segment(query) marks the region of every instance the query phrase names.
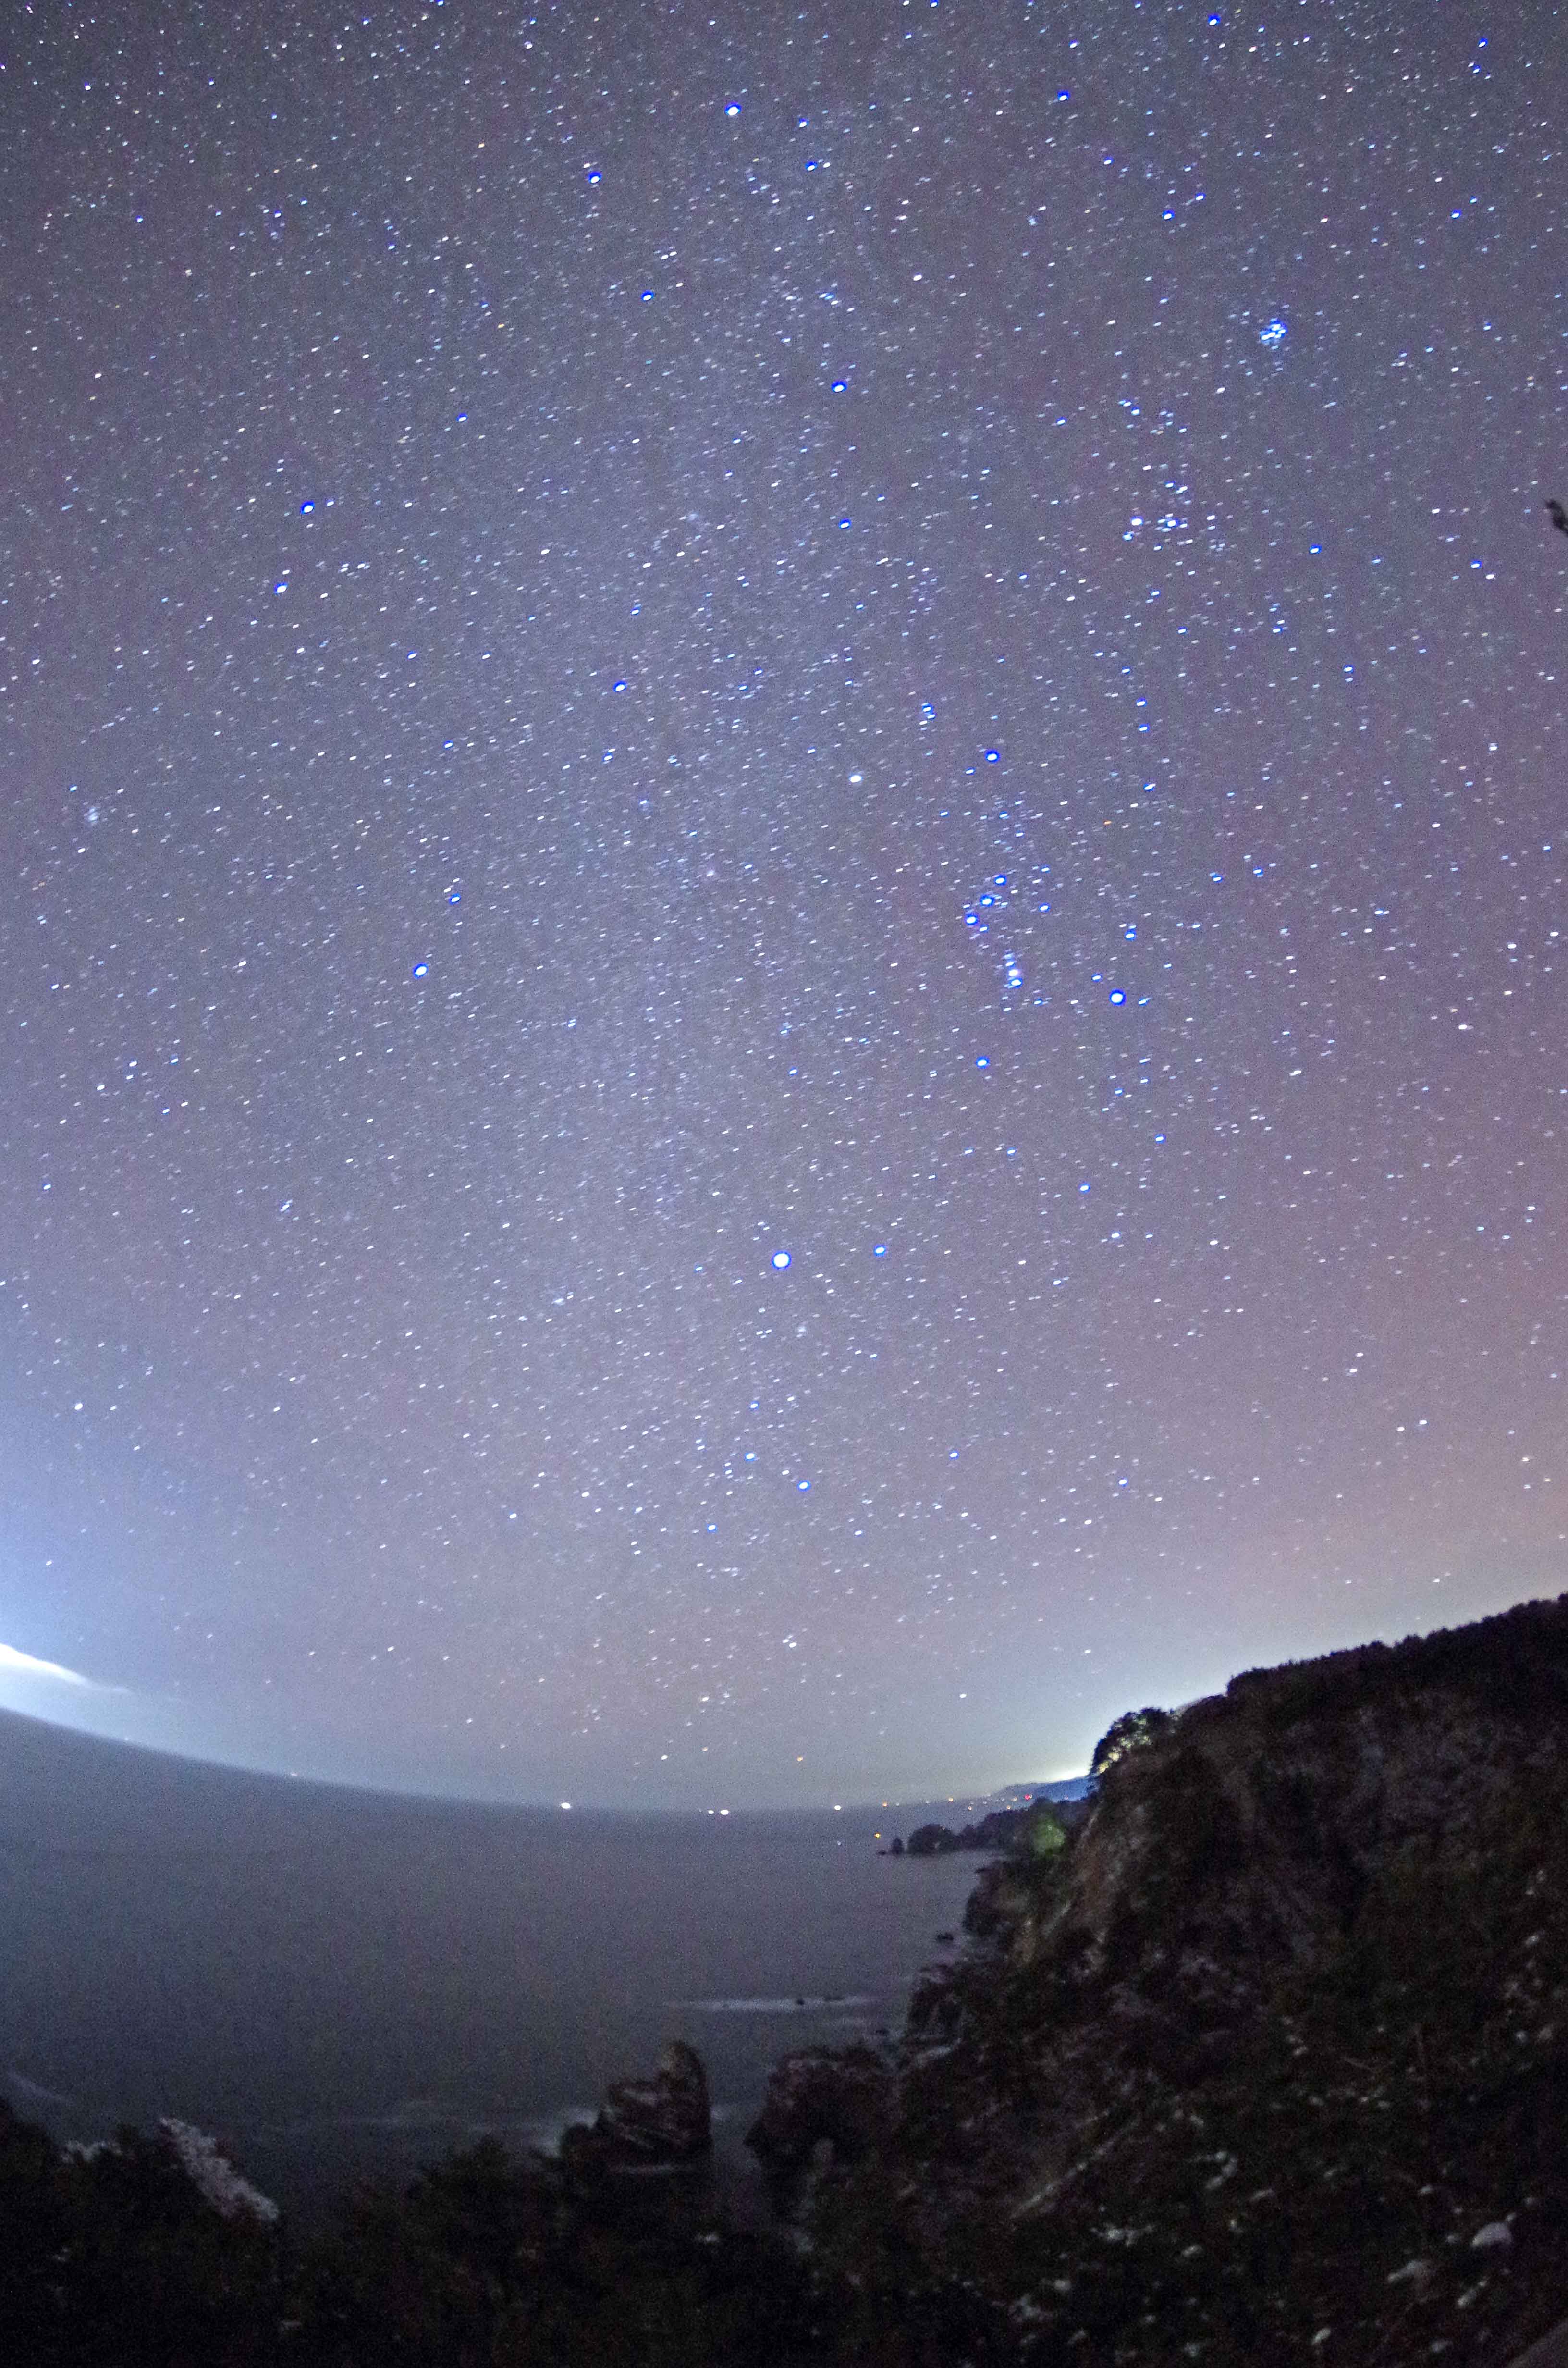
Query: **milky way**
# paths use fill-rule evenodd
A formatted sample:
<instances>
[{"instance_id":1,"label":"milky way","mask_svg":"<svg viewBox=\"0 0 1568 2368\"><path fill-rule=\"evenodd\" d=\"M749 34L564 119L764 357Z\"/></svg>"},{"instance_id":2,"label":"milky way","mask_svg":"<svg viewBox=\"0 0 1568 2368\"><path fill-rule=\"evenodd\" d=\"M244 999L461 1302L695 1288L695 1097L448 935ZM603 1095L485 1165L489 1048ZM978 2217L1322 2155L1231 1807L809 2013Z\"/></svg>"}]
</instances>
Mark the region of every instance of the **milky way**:
<instances>
[{"instance_id":1,"label":"milky way","mask_svg":"<svg viewBox=\"0 0 1568 2368\"><path fill-rule=\"evenodd\" d=\"M1129 1702L1187 1699L1246 1665L1453 1622L1564 1585L1564 869L1568 552L1543 505L1568 493L1567 36L1559 8L1295 0L1261 9L988 0L582 5L63 8L13 17L1 85L6 476L0 1232L0 1617L11 1700L113 1731L301 1770L534 1796L701 1804L926 1793L1068 1770Z\"/></svg>"}]
</instances>

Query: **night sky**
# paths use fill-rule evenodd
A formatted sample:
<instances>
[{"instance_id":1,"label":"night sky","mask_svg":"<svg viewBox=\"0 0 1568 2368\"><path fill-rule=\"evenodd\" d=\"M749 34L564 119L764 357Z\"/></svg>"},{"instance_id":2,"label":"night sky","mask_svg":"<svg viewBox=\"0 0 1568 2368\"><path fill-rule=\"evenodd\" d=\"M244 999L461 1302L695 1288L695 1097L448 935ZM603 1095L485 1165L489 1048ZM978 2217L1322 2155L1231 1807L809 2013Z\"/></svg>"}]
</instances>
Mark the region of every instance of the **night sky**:
<instances>
[{"instance_id":1,"label":"night sky","mask_svg":"<svg viewBox=\"0 0 1568 2368\"><path fill-rule=\"evenodd\" d=\"M1117 1711L1208 1691L1239 1668L1464 1620L1566 1586L1568 547L1543 506L1568 490L1568 27L1558 6L1306 0L1247 8L1119 0L711 0L131 8L41 0L11 10L0 85L5 505L0 898L0 1699L73 1724L274 1768L525 1797L684 1806L923 1795L1074 1770Z\"/></svg>"}]
</instances>

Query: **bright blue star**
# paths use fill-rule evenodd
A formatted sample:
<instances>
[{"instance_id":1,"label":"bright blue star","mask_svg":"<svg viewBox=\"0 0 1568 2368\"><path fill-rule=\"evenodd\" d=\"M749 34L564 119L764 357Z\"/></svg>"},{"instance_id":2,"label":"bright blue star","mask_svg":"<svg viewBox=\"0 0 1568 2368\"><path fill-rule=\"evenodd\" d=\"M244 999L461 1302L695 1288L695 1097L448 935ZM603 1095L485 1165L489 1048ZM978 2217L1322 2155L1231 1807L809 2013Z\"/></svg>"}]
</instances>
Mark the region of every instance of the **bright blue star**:
<instances>
[{"instance_id":1,"label":"bright blue star","mask_svg":"<svg viewBox=\"0 0 1568 2368\"><path fill-rule=\"evenodd\" d=\"M774 1270L781 1272L788 1269L791 1263L791 1254L786 1249L780 1249L772 1254L771 1263Z\"/></svg>"}]
</instances>

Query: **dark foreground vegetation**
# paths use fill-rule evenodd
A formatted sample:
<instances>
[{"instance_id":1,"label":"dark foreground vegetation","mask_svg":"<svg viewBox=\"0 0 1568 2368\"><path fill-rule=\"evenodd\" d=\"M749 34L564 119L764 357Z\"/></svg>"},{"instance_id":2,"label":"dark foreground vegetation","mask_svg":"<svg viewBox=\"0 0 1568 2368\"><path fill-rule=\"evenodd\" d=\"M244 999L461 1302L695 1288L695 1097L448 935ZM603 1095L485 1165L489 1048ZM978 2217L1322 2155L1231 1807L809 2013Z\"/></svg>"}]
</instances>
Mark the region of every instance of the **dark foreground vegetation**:
<instances>
[{"instance_id":1,"label":"dark foreground vegetation","mask_svg":"<svg viewBox=\"0 0 1568 2368\"><path fill-rule=\"evenodd\" d=\"M532 2368L532 2363L867 2363L867 2368L990 2368L990 2363L1354 2363L1354 2368L1501 2367L1568 2310L1568 1598L1455 1633L1249 1677L1176 1717L1134 1713L1108 1736L1093 1812L1062 1840L1023 1817L971 1899L963 1959L920 1991L902 2046L787 2059L754 2135L782 2216L776 2235L728 2226L703 2171L630 2172L591 2145L521 2162L483 2146L421 2176L404 2194L362 2193L308 2241L199 2175L168 2134L74 2156L14 2118L0 2122L0 2360L88 2368L295 2362L312 2368Z\"/></svg>"},{"instance_id":2,"label":"dark foreground vegetation","mask_svg":"<svg viewBox=\"0 0 1568 2368\"><path fill-rule=\"evenodd\" d=\"M796 2257L769 2241L722 2227L699 2182L685 2177L622 2176L517 2158L488 2141L421 2175L403 2194L367 2192L346 2205L329 2230L304 2242L244 2211L226 2218L204 2200L160 2140L128 2132L88 2162L63 2157L40 2133L7 2116L0 2125L0 2356L14 2368L391 2368L391 2363L525 2368L581 2362L601 2368L675 2368L812 2358L810 2294Z\"/></svg>"}]
</instances>

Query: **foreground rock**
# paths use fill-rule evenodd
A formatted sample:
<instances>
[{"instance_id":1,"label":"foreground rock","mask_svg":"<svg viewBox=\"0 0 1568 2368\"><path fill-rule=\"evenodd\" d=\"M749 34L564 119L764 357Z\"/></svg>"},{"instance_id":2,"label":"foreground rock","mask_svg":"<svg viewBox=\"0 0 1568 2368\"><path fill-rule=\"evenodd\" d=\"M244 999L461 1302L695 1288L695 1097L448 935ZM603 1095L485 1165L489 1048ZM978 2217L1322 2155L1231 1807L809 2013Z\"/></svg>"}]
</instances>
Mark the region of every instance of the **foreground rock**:
<instances>
[{"instance_id":1,"label":"foreground rock","mask_svg":"<svg viewBox=\"0 0 1568 2368\"><path fill-rule=\"evenodd\" d=\"M280 2219L278 2205L243 2177L214 2136L184 2120L163 2116L151 2142L136 2131L122 2131L119 2138L67 2142L61 2151L61 2161L74 2169L124 2165L131 2177L151 2169L165 2179L172 2169L187 2183L192 2194L224 2220L249 2222L260 2228L272 2228ZM6 2129L26 2128L4 2107Z\"/></svg>"},{"instance_id":2,"label":"foreground rock","mask_svg":"<svg viewBox=\"0 0 1568 2368\"><path fill-rule=\"evenodd\" d=\"M710 2103L705 2070L699 2056L690 2046L677 2039L665 2046L653 2077L647 2079L628 2079L612 2084L592 2127L569 2130L562 2142L562 2158L579 2165L592 2161L610 2169L673 2167L702 2160L711 2150Z\"/></svg>"},{"instance_id":3,"label":"foreground rock","mask_svg":"<svg viewBox=\"0 0 1568 2368\"><path fill-rule=\"evenodd\" d=\"M159 2123L159 2141L174 2157L204 2201L225 2220L248 2219L266 2228L279 2219L278 2206L244 2178L214 2138L198 2127L178 2119L165 2117Z\"/></svg>"},{"instance_id":4,"label":"foreground rock","mask_svg":"<svg viewBox=\"0 0 1568 2368\"><path fill-rule=\"evenodd\" d=\"M808 2169L859 2162L887 2133L894 2082L890 2066L870 2048L859 2044L839 2051L813 2047L787 2055L771 2072L762 2109L746 2135L746 2145L757 2157L781 2202L790 2202Z\"/></svg>"}]
</instances>

